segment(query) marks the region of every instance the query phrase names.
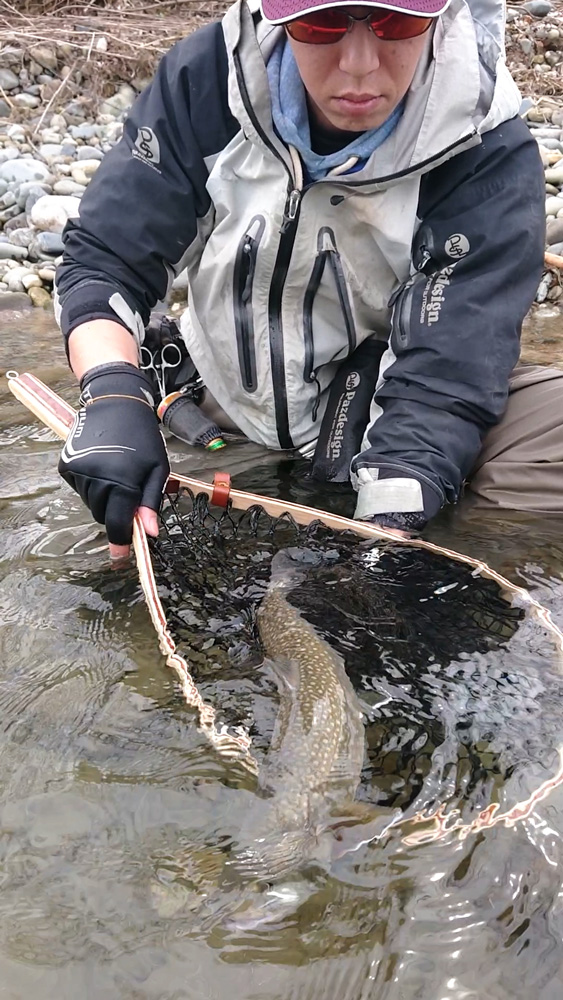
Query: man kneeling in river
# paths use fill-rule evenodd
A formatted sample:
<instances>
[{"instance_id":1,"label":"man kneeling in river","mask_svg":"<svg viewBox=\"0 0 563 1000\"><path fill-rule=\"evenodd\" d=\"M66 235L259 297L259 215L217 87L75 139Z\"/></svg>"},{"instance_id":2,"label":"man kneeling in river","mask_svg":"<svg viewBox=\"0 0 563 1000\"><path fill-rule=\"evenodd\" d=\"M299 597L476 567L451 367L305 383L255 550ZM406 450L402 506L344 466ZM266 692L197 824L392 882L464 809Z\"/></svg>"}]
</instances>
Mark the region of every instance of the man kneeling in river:
<instances>
[{"instance_id":1,"label":"man kneeling in river","mask_svg":"<svg viewBox=\"0 0 563 1000\"><path fill-rule=\"evenodd\" d=\"M219 422L272 449L295 449L313 457L314 476L351 481L358 494L355 516L403 532L418 531L445 503L457 501L466 479L484 499L518 509L563 510L563 370L518 367L520 328L540 280L544 245L544 177L535 141L518 115L520 97L504 63L502 0L405 0L362 4L299 0L238 0L220 22L200 29L172 49L133 108L120 143L107 155L65 232L65 254L56 279L60 321L73 369L81 381L83 408L63 451L59 470L105 527L116 554L130 542L133 513L138 508L148 533L157 533L156 511L168 472L167 455L155 413L154 385L139 368L139 351L153 306L165 298L174 276L187 268L189 301L181 323L183 339L199 378L198 404L220 412Z\"/></svg>"}]
</instances>

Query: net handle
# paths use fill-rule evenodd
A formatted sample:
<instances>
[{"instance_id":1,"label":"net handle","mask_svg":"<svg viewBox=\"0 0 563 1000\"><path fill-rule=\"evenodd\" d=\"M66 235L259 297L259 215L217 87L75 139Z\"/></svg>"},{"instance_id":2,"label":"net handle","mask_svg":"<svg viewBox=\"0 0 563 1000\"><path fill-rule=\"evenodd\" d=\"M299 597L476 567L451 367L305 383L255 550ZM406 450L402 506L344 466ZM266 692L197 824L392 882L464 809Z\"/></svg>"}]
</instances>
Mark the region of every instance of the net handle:
<instances>
[{"instance_id":1,"label":"net handle","mask_svg":"<svg viewBox=\"0 0 563 1000\"><path fill-rule=\"evenodd\" d=\"M244 510L258 504L270 515L276 517L289 513L298 524L306 525L317 519L336 531L347 530L365 538L390 540L396 544L414 546L471 566L484 576L495 581L503 590L525 604L529 609L551 632L561 651L563 651L563 634L552 620L550 612L531 596L527 590L512 583L482 561L422 539L402 539L388 531L363 522L331 514L327 512L286 501L281 501L229 488L229 499L235 508ZM51 389L31 373L8 372L8 385L13 394L44 423L61 438L66 438L77 412ZM208 483L173 472L168 480L167 491L174 493L185 487L196 493L205 493L212 502L216 483ZM133 542L139 565L145 561L146 535L140 519L136 514L133 529ZM155 627L160 635L162 607L157 614L149 597L145 594ZM226 483L229 476L221 474ZM223 493L221 505L225 502Z\"/></svg>"}]
</instances>

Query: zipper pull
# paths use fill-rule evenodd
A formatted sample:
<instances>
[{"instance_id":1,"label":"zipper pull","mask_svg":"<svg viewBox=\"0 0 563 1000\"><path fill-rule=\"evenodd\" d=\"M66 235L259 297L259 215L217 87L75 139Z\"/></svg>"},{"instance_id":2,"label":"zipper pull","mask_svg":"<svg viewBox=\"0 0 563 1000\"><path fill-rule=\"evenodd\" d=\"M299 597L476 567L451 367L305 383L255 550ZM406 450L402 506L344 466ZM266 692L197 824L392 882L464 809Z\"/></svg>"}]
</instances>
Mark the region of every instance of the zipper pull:
<instances>
[{"instance_id":1,"label":"zipper pull","mask_svg":"<svg viewBox=\"0 0 563 1000\"><path fill-rule=\"evenodd\" d=\"M312 419L314 423L317 418L320 403L321 391L321 386L315 370L312 370L310 377L310 381L315 383L317 388L317 394L313 405L312 412Z\"/></svg>"},{"instance_id":2,"label":"zipper pull","mask_svg":"<svg viewBox=\"0 0 563 1000\"><path fill-rule=\"evenodd\" d=\"M245 282L241 294L241 301L245 306L250 299L251 295L255 268L255 258L253 253L255 245L255 241L252 237L247 236L245 244L243 246L243 252L247 260L247 272Z\"/></svg>"},{"instance_id":3,"label":"zipper pull","mask_svg":"<svg viewBox=\"0 0 563 1000\"><path fill-rule=\"evenodd\" d=\"M424 271L424 269L432 258L427 248L423 245L420 249L420 257L416 267L418 271Z\"/></svg>"},{"instance_id":4,"label":"zipper pull","mask_svg":"<svg viewBox=\"0 0 563 1000\"><path fill-rule=\"evenodd\" d=\"M284 215L280 232L285 233L289 227L295 220L299 209L302 193L299 189L295 188L290 191L286 204Z\"/></svg>"}]
</instances>

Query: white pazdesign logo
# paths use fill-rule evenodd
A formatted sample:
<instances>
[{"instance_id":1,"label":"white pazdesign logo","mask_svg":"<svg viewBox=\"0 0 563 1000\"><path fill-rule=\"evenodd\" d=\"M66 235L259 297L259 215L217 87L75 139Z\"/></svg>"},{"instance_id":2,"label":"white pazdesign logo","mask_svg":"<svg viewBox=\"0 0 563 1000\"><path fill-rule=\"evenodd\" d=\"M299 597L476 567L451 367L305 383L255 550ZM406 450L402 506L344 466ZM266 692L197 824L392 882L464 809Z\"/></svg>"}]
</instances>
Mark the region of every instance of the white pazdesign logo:
<instances>
[{"instance_id":1,"label":"white pazdesign logo","mask_svg":"<svg viewBox=\"0 0 563 1000\"><path fill-rule=\"evenodd\" d=\"M470 242L464 234L457 233L449 236L445 243L444 248L449 257L456 259L460 259L467 255L470 249Z\"/></svg>"},{"instance_id":2,"label":"white pazdesign logo","mask_svg":"<svg viewBox=\"0 0 563 1000\"><path fill-rule=\"evenodd\" d=\"M346 390L350 391L354 389L359 385L361 380L360 376L358 372L351 372L347 377L345 385Z\"/></svg>"},{"instance_id":3,"label":"white pazdesign logo","mask_svg":"<svg viewBox=\"0 0 563 1000\"><path fill-rule=\"evenodd\" d=\"M156 169L160 161L160 147L158 139L153 130L147 126L142 126L138 131L133 150L132 149L133 156L141 160Z\"/></svg>"}]
</instances>

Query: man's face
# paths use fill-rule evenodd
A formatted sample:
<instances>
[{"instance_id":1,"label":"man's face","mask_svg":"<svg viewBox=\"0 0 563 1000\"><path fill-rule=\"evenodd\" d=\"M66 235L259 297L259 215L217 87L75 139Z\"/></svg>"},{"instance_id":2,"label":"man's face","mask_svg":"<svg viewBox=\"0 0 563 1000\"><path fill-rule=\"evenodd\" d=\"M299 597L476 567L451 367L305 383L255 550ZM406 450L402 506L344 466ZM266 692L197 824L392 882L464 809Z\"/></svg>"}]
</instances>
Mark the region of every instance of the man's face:
<instances>
[{"instance_id":1,"label":"man's face","mask_svg":"<svg viewBox=\"0 0 563 1000\"><path fill-rule=\"evenodd\" d=\"M408 91L426 41L426 34L400 41L385 41L377 38L366 23L355 23L340 41L325 46L300 42L288 37L303 83L308 95L310 111L324 127L357 132L376 128L386 120ZM353 17L362 18L371 10L366 6L354 6L345 8Z\"/></svg>"}]
</instances>

